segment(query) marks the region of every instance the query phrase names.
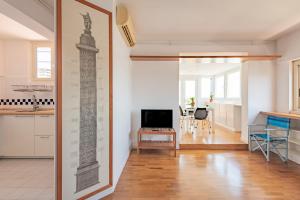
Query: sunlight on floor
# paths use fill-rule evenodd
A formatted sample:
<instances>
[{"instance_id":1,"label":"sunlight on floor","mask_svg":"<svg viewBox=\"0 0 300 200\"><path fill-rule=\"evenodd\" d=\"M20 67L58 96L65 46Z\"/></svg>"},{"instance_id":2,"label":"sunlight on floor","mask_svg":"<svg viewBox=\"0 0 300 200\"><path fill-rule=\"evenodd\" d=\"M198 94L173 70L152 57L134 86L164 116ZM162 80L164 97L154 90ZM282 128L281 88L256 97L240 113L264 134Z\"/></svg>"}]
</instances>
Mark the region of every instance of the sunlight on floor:
<instances>
[{"instance_id":1,"label":"sunlight on floor","mask_svg":"<svg viewBox=\"0 0 300 200\"><path fill-rule=\"evenodd\" d=\"M180 144L245 144L241 141L240 136L241 138L241 133L239 132L234 132L221 128L217 126L215 129L215 133L209 133L208 129L207 128L203 128L203 130L201 126L194 130L190 130L185 129L181 129L181 137Z\"/></svg>"}]
</instances>

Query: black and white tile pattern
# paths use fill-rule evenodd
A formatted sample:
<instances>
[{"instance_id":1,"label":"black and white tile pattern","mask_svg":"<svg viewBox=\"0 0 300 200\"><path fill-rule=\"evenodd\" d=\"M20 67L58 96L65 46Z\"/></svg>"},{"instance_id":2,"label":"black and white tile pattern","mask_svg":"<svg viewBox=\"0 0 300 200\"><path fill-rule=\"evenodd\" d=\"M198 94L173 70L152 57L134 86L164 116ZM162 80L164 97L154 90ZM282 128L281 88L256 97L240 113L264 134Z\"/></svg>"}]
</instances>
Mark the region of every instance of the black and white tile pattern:
<instances>
[{"instance_id":1,"label":"black and white tile pattern","mask_svg":"<svg viewBox=\"0 0 300 200\"><path fill-rule=\"evenodd\" d=\"M0 99L0 105L33 105L33 100L31 99ZM37 99L37 104L40 105L54 105L55 103L54 104L54 99Z\"/></svg>"}]
</instances>

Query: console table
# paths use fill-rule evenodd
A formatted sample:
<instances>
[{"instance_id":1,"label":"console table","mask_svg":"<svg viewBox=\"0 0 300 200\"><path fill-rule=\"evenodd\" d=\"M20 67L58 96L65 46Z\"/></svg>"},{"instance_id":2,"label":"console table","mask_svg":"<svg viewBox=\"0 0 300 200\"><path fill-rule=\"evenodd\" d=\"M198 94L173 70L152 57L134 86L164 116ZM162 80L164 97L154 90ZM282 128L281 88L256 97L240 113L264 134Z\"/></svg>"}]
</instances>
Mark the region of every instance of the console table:
<instances>
[{"instance_id":1,"label":"console table","mask_svg":"<svg viewBox=\"0 0 300 200\"><path fill-rule=\"evenodd\" d=\"M174 155L176 158L176 131L172 128L159 128L155 129L151 128L140 128L138 132L138 143L137 150L139 154L141 148L142 149L167 149L172 150L174 151ZM143 140L142 137L144 135L159 135L172 136L172 140L171 141L167 141L155 140L156 141L150 140Z\"/></svg>"}]
</instances>

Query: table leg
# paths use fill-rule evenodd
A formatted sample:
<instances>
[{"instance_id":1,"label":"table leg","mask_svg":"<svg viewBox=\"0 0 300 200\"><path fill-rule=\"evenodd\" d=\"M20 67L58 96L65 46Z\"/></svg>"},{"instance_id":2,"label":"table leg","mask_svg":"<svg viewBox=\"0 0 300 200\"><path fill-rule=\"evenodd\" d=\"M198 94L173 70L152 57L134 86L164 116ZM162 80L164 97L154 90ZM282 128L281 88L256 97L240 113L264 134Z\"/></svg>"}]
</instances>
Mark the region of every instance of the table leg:
<instances>
[{"instance_id":1,"label":"table leg","mask_svg":"<svg viewBox=\"0 0 300 200\"><path fill-rule=\"evenodd\" d=\"M176 132L173 136L174 148L174 157L176 157Z\"/></svg>"},{"instance_id":2,"label":"table leg","mask_svg":"<svg viewBox=\"0 0 300 200\"><path fill-rule=\"evenodd\" d=\"M138 132L137 143L137 153L140 154L140 148L139 150L140 140L140 132Z\"/></svg>"}]
</instances>

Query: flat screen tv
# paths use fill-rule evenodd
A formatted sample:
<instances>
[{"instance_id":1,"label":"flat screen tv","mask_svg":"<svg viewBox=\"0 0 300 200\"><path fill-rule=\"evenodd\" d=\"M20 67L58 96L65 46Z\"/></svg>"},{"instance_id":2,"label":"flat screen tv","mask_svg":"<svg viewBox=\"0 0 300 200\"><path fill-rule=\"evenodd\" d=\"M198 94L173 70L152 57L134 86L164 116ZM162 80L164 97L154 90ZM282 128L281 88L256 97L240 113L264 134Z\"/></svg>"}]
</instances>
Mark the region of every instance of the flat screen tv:
<instances>
[{"instance_id":1,"label":"flat screen tv","mask_svg":"<svg viewBox=\"0 0 300 200\"><path fill-rule=\"evenodd\" d=\"M173 128L173 117L172 110L166 110L142 109L141 112L141 127L144 128Z\"/></svg>"}]
</instances>

